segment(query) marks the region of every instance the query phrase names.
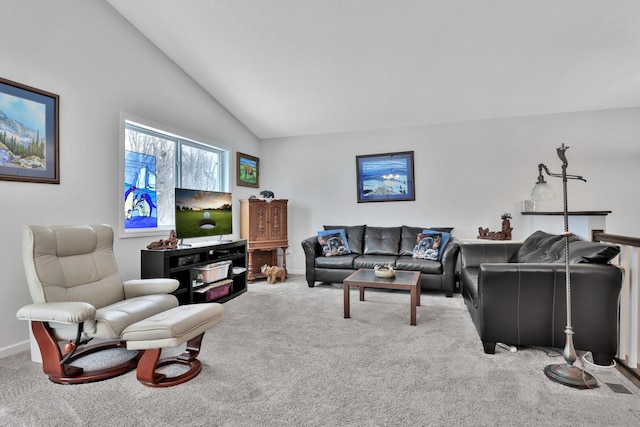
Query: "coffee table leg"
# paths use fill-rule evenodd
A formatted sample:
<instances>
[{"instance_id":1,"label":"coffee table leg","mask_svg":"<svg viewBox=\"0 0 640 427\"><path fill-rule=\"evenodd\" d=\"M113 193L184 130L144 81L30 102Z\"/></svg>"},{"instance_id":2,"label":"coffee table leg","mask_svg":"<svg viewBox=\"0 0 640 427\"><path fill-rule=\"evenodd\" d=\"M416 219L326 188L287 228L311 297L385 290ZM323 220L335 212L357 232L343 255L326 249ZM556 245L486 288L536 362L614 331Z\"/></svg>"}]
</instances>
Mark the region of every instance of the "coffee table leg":
<instances>
[{"instance_id":1,"label":"coffee table leg","mask_svg":"<svg viewBox=\"0 0 640 427\"><path fill-rule=\"evenodd\" d=\"M364 295L365 287L363 286L359 286L359 289L360 301L364 301Z\"/></svg>"},{"instance_id":2,"label":"coffee table leg","mask_svg":"<svg viewBox=\"0 0 640 427\"><path fill-rule=\"evenodd\" d=\"M343 297L344 303L343 301L344 309L344 318L350 318L350 303L349 288L349 284L345 282L343 282L343 289L344 299Z\"/></svg>"},{"instance_id":3,"label":"coffee table leg","mask_svg":"<svg viewBox=\"0 0 640 427\"><path fill-rule=\"evenodd\" d=\"M413 286L410 292L411 296L410 321L410 325L416 326L416 308L418 296L417 295L417 286Z\"/></svg>"}]
</instances>

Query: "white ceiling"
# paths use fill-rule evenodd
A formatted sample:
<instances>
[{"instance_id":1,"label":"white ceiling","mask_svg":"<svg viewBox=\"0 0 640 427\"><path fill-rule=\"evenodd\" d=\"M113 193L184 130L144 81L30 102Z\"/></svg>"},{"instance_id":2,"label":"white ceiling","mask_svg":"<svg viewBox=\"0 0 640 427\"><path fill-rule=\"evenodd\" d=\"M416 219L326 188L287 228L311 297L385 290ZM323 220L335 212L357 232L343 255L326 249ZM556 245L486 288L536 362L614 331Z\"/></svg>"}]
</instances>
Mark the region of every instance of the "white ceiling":
<instances>
[{"instance_id":1,"label":"white ceiling","mask_svg":"<svg viewBox=\"0 0 640 427\"><path fill-rule=\"evenodd\" d=\"M493 118L640 106L640 1L630 0L262 0L106 0L260 139Z\"/></svg>"}]
</instances>

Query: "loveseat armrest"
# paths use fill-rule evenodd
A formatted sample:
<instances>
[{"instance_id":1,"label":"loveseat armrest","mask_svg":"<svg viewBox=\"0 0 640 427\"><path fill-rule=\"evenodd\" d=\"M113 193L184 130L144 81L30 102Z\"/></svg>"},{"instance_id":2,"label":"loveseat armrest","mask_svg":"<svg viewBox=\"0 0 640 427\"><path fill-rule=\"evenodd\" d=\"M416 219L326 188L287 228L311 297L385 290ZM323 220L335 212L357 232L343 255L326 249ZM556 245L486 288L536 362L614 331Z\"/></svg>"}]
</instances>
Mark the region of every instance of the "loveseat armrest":
<instances>
[{"instance_id":1,"label":"loveseat armrest","mask_svg":"<svg viewBox=\"0 0 640 427\"><path fill-rule=\"evenodd\" d=\"M83 302L54 302L50 303L39 303L27 305L19 309L16 315L18 319L22 320L46 322L51 322L69 324L78 324L95 318L96 313L96 309L93 305Z\"/></svg>"},{"instance_id":2,"label":"loveseat armrest","mask_svg":"<svg viewBox=\"0 0 640 427\"><path fill-rule=\"evenodd\" d=\"M159 294L167 294L177 290L180 284L178 280L169 278L151 278L147 279L134 279L125 281L123 284L125 295L125 299L128 299L140 296Z\"/></svg>"},{"instance_id":3,"label":"loveseat armrest","mask_svg":"<svg viewBox=\"0 0 640 427\"><path fill-rule=\"evenodd\" d=\"M446 292L447 296L451 296L456 287L457 277L456 273L458 260L460 249L460 241L456 238L452 236L446 246L441 260L442 264L442 289Z\"/></svg>"},{"instance_id":4,"label":"loveseat armrest","mask_svg":"<svg viewBox=\"0 0 640 427\"><path fill-rule=\"evenodd\" d=\"M522 243L509 241L493 241L489 242L462 242L460 248L461 268L463 269L468 267L477 268L483 263L509 263L515 258Z\"/></svg>"},{"instance_id":5,"label":"loveseat armrest","mask_svg":"<svg viewBox=\"0 0 640 427\"><path fill-rule=\"evenodd\" d=\"M523 291L530 292L533 296L542 294L545 287L549 290L556 288L565 289L565 263L482 263L480 267L478 278L478 291L481 296L491 293L503 293L512 291L521 293L519 298L523 298ZM615 301L617 305L618 294L622 286L623 270L615 265L607 264L580 263L570 265L570 273L571 287L573 291L591 289L597 292L599 289L610 288L615 294Z\"/></svg>"},{"instance_id":6,"label":"loveseat armrest","mask_svg":"<svg viewBox=\"0 0 640 427\"><path fill-rule=\"evenodd\" d=\"M313 287L315 283L315 258L322 255L322 249L318 241L317 236L312 236L305 239L301 242L302 246L305 256L305 277L309 286L309 287Z\"/></svg>"}]
</instances>

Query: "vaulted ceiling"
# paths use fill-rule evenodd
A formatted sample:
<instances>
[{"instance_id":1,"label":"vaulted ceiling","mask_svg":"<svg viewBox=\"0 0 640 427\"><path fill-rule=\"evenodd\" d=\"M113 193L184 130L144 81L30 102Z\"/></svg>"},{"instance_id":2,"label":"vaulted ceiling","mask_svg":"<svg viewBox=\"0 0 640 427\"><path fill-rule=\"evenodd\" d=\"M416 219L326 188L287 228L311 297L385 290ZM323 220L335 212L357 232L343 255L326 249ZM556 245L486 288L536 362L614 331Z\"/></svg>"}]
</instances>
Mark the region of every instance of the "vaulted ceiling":
<instances>
[{"instance_id":1,"label":"vaulted ceiling","mask_svg":"<svg viewBox=\"0 0 640 427\"><path fill-rule=\"evenodd\" d=\"M106 0L110 4L260 139L495 118L640 106L640 1L630 0L216 0Z\"/></svg>"}]
</instances>

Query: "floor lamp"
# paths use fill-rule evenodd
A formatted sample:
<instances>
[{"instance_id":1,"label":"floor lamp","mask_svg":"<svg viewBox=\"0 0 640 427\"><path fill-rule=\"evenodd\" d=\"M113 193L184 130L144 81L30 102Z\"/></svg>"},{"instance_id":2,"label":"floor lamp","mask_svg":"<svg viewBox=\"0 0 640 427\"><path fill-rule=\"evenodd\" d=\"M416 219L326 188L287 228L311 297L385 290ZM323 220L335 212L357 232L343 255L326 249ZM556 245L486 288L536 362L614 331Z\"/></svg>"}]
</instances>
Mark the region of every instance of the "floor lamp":
<instances>
[{"instance_id":1,"label":"floor lamp","mask_svg":"<svg viewBox=\"0 0 640 427\"><path fill-rule=\"evenodd\" d=\"M577 358L573 342L574 333L571 322L571 294L569 248L569 237L573 234L569 232L568 219L567 182L570 178L587 182L582 176L566 174L568 163L565 152L569 148L563 144L557 150L557 154L562 162L562 174L551 173L547 167L542 163L538 165L538 180L533 189L531 195L532 200L547 200L555 197L551 188L546 182L542 173L544 171L548 176L562 178L563 182L564 222L565 258L566 310L567 308L566 341L563 353L566 364L554 364L545 366L544 371L547 377L556 382L569 386L583 389L597 386L597 380L591 374L573 365Z\"/></svg>"}]
</instances>

